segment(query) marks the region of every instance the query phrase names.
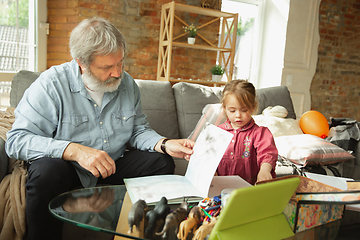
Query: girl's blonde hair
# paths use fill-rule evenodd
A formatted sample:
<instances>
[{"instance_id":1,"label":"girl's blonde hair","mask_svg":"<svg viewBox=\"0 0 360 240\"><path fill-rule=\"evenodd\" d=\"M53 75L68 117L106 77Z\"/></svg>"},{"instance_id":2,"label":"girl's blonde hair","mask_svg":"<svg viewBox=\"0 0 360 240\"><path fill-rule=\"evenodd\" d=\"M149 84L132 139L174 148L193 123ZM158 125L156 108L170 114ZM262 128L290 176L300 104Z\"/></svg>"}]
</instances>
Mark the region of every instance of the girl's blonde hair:
<instances>
[{"instance_id":1,"label":"girl's blonde hair","mask_svg":"<svg viewBox=\"0 0 360 240\"><path fill-rule=\"evenodd\" d=\"M256 113L258 107L255 88L252 83L249 82L245 80L232 80L226 84L223 90L221 102L223 108L225 109L226 105L226 100L229 95L232 94L236 97L239 102L240 105L245 106L248 108L251 113L252 114Z\"/></svg>"}]
</instances>

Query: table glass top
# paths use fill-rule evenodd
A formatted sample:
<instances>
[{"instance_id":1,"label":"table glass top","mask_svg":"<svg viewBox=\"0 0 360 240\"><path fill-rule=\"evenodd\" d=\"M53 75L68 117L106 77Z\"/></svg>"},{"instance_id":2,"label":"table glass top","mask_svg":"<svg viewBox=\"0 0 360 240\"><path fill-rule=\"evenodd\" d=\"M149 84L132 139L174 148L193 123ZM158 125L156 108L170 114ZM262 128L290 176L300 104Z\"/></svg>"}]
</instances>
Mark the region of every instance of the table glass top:
<instances>
[{"instance_id":1,"label":"table glass top","mask_svg":"<svg viewBox=\"0 0 360 240\"><path fill-rule=\"evenodd\" d=\"M135 239L162 239L161 236L144 237L144 219L140 224L140 232L134 228L133 233L128 233L129 228L128 221L128 215L132 205L130 198L124 185L116 185L114 186L106 186L91 188L87 188L71 191L60 195L51 201L49 205L50 212L56 217L61 220L81 227L97 231L105 232L115 235L114 240L126 238ZM316 236L326 233L323 239L335 239L340 225L340 220L328 224L322 225L318 227L298 233L294 236L286 239L293 240L305 234L310 239L315 239ZM167 240L177 239L175 234L168 234ZM149 210L153 207L149 206Z\"/></svg>"},{"instance_id":2,"label":"table glass top","mask_svg":"<svg viewBox=\"0 0 360 240\"><path fill-rule=\"evenodd\" d=\"M116 235L134 239L145 239L141 237L132 236L127 233L128 229L128 225L124 223L122 231L117 231L119 219L122 212L126 207L124 209L124 201L128 201L131 203L130 199L126 200L126 187L123 185L118 185L114 186L106 186L91 188L87 188L71 191L60 195L51 201L49 205L50 212L56 217L63 221L82 227L98 231L107 232Z\"/></svg>"}]
</instances>

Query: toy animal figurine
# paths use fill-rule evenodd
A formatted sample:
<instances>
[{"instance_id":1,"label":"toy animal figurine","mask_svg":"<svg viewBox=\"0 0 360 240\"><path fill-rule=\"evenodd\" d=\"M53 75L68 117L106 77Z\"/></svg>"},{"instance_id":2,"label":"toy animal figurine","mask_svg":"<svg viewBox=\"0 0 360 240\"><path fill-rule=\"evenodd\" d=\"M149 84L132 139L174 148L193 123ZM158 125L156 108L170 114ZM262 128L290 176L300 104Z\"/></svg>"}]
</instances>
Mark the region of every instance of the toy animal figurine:
<instances>
[{"instance_id":1,"label":"toy animal figurine","mask_svg":"<svg viewBox=\"0 0 360 240\"><path fill-rule=\"evenodd\" d=\"M193 240L204 240L211 232L216 222L217 218L215 217L213 217L210 222L206 221L203 221L203 224L196 230L194 235L192 239Z\"/></svg>"},{"instance_id":2,"label":"toy animal figurine","mask_svg":"<svg viewBox=\"0 0 360 240\"><path fill-rule=\"evenodd\" d=\"M139 232L140 223L142 220L144 216L144 212L147 208L147 205L145 201L143 200L137 200L139 201L135 202L129 212L128 217L129 230L128 232L129 234L133 232L132 230L133 226L134 224Z\"/></svg>"},{"instance_id":3,"label":"toy animal figurine","mask_svg":"<svg viewBox=\"0 0 360 240\"><path fill-rule=\"evenodd\" d=\"M148 238L152 238L152 236L154 232L160 221L158 220L162 220L163 223L166 217L170 212L170 207L167 203L167 199L163 196L160 201L156 204L154 209L147 212L145 216L148 221L148 225L145 230L145 236Z\"/></svg>"},{"instance_id":4,"label":"toy animal figurine","mask_svg":"<svg viewBox=\"0 0 360 240\"><path fill-rule=\"evenodd\" d=\"M177 235L177 238L181 240L186 240L188 235L191 231L192 229L193 235L201 218L204 214L200 207L198 206L196 206L192 208L191 209L189 213L188 218L180 223L179 231Z\"/></svg>"},{"instance_id":5,"label":"toy animal figurine","mask_svg":"<svg viewBox=\"0 0 360 240\"><path fill-rule=\"evenodd\" d=\"M175 234L178 232L178 227L181 221L182 221L186 218L188 211L188 206L186 202L184 201L183 201L180 206L180 207L175 210L167 215L166 217L164 226L161 232L157 232L154 234L158 235L162 235L163 238L167 238L167 232L170 228L175 226L176 227Z\"/></svg>"}]
</instances>

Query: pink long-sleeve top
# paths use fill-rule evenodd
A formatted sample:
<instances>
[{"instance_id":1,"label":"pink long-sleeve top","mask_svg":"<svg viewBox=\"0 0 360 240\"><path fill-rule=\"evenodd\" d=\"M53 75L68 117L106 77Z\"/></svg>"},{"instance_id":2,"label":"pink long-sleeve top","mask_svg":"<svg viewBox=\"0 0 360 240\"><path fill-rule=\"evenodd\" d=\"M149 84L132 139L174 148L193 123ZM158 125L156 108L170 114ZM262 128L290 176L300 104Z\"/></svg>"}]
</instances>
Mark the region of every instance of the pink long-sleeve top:
<instances>
[{"instance_id":1,"label":"pink long-sleeve top","mask_svg":"<svg viewBox=\"0 0 360 240\"><path fill-rule=\"evenodd\" d=\"M259 172L261 164L266 162L271 164L272 168L271 173L274 179L276 177L274 169L275 169L278 153L272 134L267 127L258 126L253 119L245 126L243 128L235 129L231 126L230 121L227 119L225 123L219 125L219 127L233 134L233 138L228 147L217 169L218 176L233 175L238 175L247 181L251 184L255 184L257 180L257 176Z\"/></svg>"}]
</instances>

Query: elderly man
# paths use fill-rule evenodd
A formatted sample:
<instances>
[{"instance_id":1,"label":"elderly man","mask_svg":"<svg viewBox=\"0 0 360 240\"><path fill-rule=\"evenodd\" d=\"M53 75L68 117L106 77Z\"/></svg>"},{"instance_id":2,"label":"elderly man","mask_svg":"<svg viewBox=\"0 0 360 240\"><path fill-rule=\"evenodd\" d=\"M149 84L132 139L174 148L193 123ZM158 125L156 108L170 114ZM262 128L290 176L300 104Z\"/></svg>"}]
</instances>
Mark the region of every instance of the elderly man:
<instances>
[{"instance_id":1,"label":"elderly man","mask_svg":"<svg viewBox=\"0 0 360 240\"><path fill-rule=\"evenodd\" d=\"M7 133L6 151L10 157L29 162L28 177L26 187L26 212L29 234L29 239L52 239L61 238L61 223L51 216L47 207L51 199L62 193L81 186L90 187L100 184L122 184L124 178L163 174L172 174L174 170L174 162L171 156L188 159L192 153L194 142L185 139L171 140L164 138L151 129L142 111L139 89L131 76L124 71L125 39L118 29L105 19L95 18L85 20L75 27L70 36L70 49L73 60L58 66L54 66L44 72L40 76L27 90L15 111L16 119L11 130ZM127 143L137 150L126 151Z\"/></svg>"}]
</instances>

